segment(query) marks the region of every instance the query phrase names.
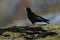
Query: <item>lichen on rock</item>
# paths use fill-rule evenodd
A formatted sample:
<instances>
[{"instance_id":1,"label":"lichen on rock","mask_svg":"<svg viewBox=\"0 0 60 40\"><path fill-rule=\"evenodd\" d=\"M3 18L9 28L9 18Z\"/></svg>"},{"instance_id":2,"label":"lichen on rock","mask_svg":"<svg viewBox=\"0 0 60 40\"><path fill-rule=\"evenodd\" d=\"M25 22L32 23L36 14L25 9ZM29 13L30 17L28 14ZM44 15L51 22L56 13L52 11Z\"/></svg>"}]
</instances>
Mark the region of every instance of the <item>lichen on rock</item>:
<instances>
[{"instance_id":1,"label":"lichen on rock","mask_svg":"<svg viewBox=\"0 0 60 40\"><path fill-rule=\"evenodd\" d=\"M44 38L40 37L39 37L34 40L60 40L60 25L56 24L52 24L42 25L36 24L38 25L34 24L36 25L27 26L30 27L41 27L45 30L47 30L47 32L56 32L58 34L56 35L51 36L49 35ZM5 32L1 35L0 34L0 39L3 40L6 38L4 35L10 35L10 39L13 40L11 39L16 40L26 40L24 36L19 36L22 34L18 32L16 32L7 31ZM21 26L18 26L18 30L20 27ZM41 35L40 34L40 36L41 36ZM44 35L43 34L43 36L44 36Z\"/></svg>"}]
</instances>

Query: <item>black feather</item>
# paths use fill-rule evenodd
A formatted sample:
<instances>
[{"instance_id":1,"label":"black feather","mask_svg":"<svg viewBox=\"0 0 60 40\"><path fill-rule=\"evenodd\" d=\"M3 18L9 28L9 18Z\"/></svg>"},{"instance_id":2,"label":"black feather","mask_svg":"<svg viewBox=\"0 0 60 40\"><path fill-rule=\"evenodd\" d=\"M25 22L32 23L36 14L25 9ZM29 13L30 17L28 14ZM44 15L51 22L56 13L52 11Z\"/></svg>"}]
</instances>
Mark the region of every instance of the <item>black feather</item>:
<instances>
[{"instance_id":1,"label":"black feather","mask_svg":"<svg viewBox=\"0 0 60 40\"><path fill-rule=\"evenodd\" d=\"M37 22L47 22L45 23L49 24L49 20L46 19L33 13L31 9L28 7L25 9L27 10L27 14L28 18L32 23L33 24Z\"/></svg>"}]
</instances>

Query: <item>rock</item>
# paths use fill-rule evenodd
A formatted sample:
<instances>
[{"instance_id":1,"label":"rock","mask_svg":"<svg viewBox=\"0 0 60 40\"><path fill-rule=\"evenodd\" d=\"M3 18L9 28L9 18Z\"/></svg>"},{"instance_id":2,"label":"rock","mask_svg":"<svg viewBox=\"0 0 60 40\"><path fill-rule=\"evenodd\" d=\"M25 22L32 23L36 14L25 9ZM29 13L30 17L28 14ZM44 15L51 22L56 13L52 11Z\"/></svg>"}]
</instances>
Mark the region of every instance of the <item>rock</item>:
<instances>
[{"instance_id":1,"label":"rock","mask_svg":"<svg viewBox=\"0 0 60 40\"><path fill-rule=\"evenodd\" d=\"M35 24L35 25L27 26L27 27L31 27L32 26L32 29L35 26L35 27L42 27L43 29L47 31L41 34L34 34L36 38L35 38L35 40L60 40L60 25L57 25L57 24L40 25L39 24L37 25ZM11 30L11 31L5 31L2 35L0 35L0 38L2 40L6 39L6 37L4 35L10 35L10 38L11 40L26 40L26 38L25 38L27 36L27 37L30 37L30 35L20 36L25 33L15 32ZM22 27L22 26L16 26L18 30L19 29L20 30L20 27ZM43 37L40 36L45 36L46 34L49 34L46 37L43 38ZM56 33L56 35L53 35L54 33ZM24 29L23 31L25 31ZM36 36L36 35L38 35ZM36 26L35 25L36 25ZM13 28L13 27L12 28ZM16 28L15 29L16 29ZM53 33L53 34L52 34ZM39 36L38 36L39 35Z\"/></svg>"}]
</instances>

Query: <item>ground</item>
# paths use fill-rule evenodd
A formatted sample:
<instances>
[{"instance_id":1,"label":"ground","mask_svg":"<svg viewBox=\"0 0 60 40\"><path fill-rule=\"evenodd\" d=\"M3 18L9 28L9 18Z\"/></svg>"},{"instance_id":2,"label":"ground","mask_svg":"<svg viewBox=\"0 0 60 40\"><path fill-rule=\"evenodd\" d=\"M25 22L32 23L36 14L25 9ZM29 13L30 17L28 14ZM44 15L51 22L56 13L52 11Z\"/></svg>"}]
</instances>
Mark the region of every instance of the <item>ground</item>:
<instances>
[{"instance_id":1,"label":"ground","mask_svg":"<svg viewBox=\"0 0 60 40\"><path fill-rule=\"evenodd\" d=\"M49 36L44 37L46 38L41 38L41 37L34 39L37 40L60 40L60 25L56 24L51 24L45 25L41 25L37 24L39 25L32 25L29 27L42 27L43 29L48 31L49 32L56 32L57 34L58 35ZM7 31L5 32L1 35L0 36L0 40L27 40L23 37L25 36L20 37L21 33L17 32L11 32ZM11 35L7 37L6 35Z\"/></svg>"}]
</instances>

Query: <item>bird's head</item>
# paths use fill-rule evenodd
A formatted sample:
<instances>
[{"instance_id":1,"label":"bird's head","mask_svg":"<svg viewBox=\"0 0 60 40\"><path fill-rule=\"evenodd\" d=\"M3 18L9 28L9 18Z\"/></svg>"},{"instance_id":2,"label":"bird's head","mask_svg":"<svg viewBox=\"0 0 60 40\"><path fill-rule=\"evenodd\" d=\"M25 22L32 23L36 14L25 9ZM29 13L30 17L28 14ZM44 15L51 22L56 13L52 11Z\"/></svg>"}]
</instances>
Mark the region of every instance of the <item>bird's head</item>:
<instances>
[{"instance_id":1,"label":"bird's head","mask_svg":"<svg viewBox=\"0 0 60 40\"><path fill-rule=\"evenodd\" d=\"M27 7L26 9L27 11L31 11L30 7Z\"/></svg>"}]
</instances>

